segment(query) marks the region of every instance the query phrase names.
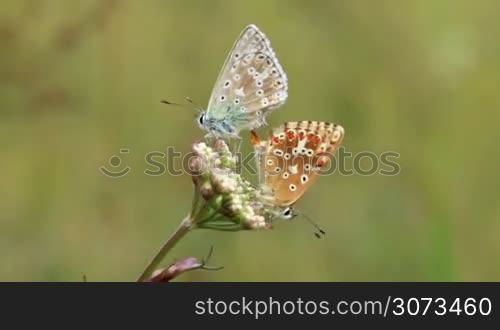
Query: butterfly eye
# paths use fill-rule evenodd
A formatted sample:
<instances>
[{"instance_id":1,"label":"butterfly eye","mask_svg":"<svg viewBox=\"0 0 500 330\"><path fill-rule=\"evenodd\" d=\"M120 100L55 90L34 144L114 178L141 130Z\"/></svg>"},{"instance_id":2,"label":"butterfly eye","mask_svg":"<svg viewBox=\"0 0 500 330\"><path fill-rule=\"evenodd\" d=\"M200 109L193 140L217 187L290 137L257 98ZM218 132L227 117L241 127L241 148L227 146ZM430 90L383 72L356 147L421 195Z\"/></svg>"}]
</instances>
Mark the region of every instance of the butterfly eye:
<instances>
[{"instance_id":1,"label":"butterfly eye","mask_svg":"<svg viewBox=\"0 0 500 330\"><path fill-rule=\"evenodd\" d=\"M198 119L199 124L202 126L203 126L204 122L204 116L206 115L202 114L201 114Z\"/></svg>"},{"instance_id":2,"label":"butterfly eye","mask_svg":"<svg viewBox=\"0 0 500 330\"><path fill-rule=\"evenodd\" d=\"M292 208L291 207L287 207L282 213L282 218L286 220L292 219L295 215Z\"/></svg>"}]
</instances>

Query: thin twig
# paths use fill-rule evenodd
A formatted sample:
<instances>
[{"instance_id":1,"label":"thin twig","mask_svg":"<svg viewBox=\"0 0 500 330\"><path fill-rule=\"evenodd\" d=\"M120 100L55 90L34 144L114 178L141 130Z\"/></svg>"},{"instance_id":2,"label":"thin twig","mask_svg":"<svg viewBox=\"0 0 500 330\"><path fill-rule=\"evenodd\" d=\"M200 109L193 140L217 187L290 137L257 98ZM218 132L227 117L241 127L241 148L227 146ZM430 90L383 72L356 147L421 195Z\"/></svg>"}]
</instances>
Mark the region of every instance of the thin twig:
<instances>
[{"instance_id":1,"label":"thin twig","mask_svg":"<svg viewBox=\"0 0 500 330\"><path fill-rule=\"evenodd\" d=\"M158 266L166 255L185 234L191 229L192 223L191 218L188 216L183 220L179 226L173 233L160 249L147 266L141 275L136 282L143 282L149 280L154 270L158 268Z\"/></svg>"}]
</instances>

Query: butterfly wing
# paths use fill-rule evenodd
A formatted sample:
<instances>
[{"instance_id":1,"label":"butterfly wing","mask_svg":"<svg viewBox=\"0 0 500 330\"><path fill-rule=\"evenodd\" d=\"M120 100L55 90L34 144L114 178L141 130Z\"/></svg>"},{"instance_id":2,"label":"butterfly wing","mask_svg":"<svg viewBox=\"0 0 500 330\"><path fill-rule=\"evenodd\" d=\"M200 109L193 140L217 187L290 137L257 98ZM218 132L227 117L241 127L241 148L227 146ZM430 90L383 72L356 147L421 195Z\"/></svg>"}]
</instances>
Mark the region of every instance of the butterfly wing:
<instances>
[{"instance_id":1,"label":"butterfly wing","mask_svg":"<svg viewBox=\"0 0 500 330\"><path fill-rule=\"evenodd\" d=\"M287 77L278 60L266 36L254 25L249 25L243 30L230 52L215 83L207 109L207 117L217 122L225 119L227 124L231 125L237 133L243 128L253 129L265 124L265 116L271 111L285 102L288 88Z\"/></svg>"},{"instance_id":2,"label":"butterfly wing","mask_svg":"<svg viewBox=\"0 0 500 330\"><path fill-rule=\"evenodd\" d=\"M294 204L312 185L319 175L319 171L324 170L330 161L331 157L340 144L344 134L344 129L340 126L331 123L308 121L289 122L274 130L269 141L265 142L266 146L265 157L261 158L261 167L265 169L265 184L273 190L276 206L283 207Z\"/></svg>"}]
</instances>

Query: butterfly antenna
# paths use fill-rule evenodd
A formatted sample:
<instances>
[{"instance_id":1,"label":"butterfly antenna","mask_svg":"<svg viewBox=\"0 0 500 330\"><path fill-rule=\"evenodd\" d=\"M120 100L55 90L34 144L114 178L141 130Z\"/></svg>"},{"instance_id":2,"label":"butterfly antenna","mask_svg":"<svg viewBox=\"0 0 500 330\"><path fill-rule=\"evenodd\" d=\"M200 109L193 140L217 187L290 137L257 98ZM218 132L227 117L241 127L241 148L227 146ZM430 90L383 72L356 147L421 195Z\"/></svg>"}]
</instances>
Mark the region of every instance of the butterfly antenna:
<instances>
[{"instance_id":1,"label":"butterfly antenna","mask_svg":"<svg viewBox=\"0 0 500 330\"><path fill-rule=\"evenodd\" d=\"M313 233L317 238L321 238L322 236L320 235L326 235L326 232L315 222L308 216L304 213L301 212L300 215L301 215L318 231Z\"/></svg>"},{"instance_id":2,"label":"butterfly antenna","mask_svg":"<svg viewBox=\"0 0 500 330\"><path fill-rule=\"evenodd\" d=\"M159 101L162 103L168 105L179 106L184 107L185 105L177 103L176 103L166 100L162 99L164 100Z\"/></svg>"},{"instance_id":3,"label":"butterfly antenna","mask_svg":"<svg viewBox=\"0 0 500 330\"><path fill-rule=\"evenodd\" d=\"M187 102L193 105L198 109L202 109L202 108L198 103L194 101L188 96L186 96L185 99Z\"/></svg>"}]
</instances>

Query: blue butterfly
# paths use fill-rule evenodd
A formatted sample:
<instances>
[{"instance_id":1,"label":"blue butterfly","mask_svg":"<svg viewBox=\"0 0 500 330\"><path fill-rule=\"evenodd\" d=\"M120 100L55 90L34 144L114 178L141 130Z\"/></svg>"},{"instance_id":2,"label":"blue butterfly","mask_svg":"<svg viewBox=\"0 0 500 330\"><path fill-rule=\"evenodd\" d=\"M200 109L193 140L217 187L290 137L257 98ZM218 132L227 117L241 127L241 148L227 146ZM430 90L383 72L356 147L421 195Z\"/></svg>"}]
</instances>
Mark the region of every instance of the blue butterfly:
<instances>
[{"instance_id":1,"label":"blue butterfly","mask_svg":"<svg viewBox=\"0 0 500 330\"><path fill-rule=\"evenodd\" d=\"M254 25L249 25L241 33L230 52L220 72L215 84L206 110L200 112L197 121L200 127L208 132L209 136L228 138L239 138L239 132L243 129L252 130L266 124L265 118L268 114L286 101L288 86L287 77L276 56L266 36Z\"/></svg>"}]
</instances>

